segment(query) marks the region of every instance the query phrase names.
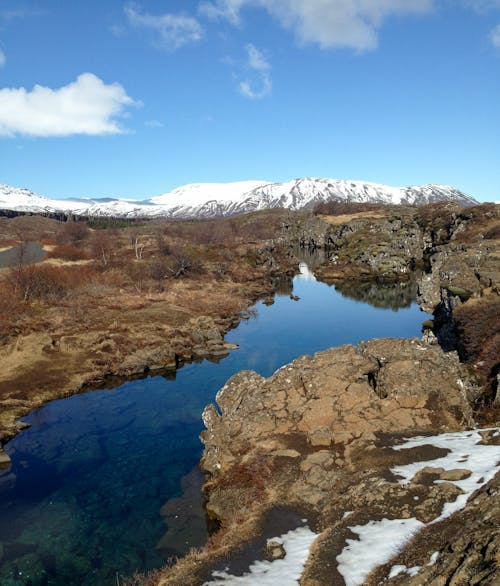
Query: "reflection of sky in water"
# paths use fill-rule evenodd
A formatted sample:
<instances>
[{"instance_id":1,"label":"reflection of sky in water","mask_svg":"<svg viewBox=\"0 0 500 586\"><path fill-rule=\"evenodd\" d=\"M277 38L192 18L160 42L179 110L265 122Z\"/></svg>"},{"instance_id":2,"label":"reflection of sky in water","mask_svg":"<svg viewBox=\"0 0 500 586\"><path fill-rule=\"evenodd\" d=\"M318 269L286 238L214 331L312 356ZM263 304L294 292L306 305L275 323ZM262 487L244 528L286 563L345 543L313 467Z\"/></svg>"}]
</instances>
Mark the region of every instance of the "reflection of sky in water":
<instances>
[{"instance_id":1,"label":"reflection of sky in water","mask_svg":"<svg viewBox=\"0 0 500 586\"><path fill-rule=\"evenodd\" d=\"M296 281L316 281L315 277L313 273L305 262L300 262L299 265L299 273L295 278Z\"/></svg>"},{"instance_id":2,"label":"reflection of sky in water","mask_svg":"<svg viewBox=\"0 0 500 586\"><path fill-rule=\"evenodd\" d=\"M294 292L300 299L296 302L287 295L277 295L274 306L257 305L257 318L246 321L226 336L228 341L238 343L240 348L219 363L190 364L178 371L175 381L157 377L129 382L113 391L95 391L50 403L25 419L33 426L16 437L6 448L14 460L11 469L0 475L0 541L3 551L0 568L0 585L5 586L34 584L93 586L115 583L115 572L128 573L161 565L163 560L154 547L166 529L158 511L166 501L180 492L180 479L198 463L202 447L197 437L202 429L201 412L231 375L242 369L253 369L265 376L302 354L315 352L333 346L381 336L418 336L424 315L415 306L397 311L379 309L342 296L332 287L313 281L306 267L301 267L301 275L294 279Z\"/></svg>"}]
</instances>

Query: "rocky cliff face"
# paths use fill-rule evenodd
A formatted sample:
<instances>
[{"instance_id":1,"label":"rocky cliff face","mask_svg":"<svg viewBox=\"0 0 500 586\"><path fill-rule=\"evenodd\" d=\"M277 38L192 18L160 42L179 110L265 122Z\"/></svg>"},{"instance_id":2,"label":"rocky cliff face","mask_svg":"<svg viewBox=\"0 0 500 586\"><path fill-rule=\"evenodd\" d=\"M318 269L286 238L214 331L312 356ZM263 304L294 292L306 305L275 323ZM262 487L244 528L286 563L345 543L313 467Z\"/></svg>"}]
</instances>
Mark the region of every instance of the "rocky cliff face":
<instances>
[{"instance_id":1,"label":"rocky cliff face","mask_svg":"<svg viewBox=\"0 0 500 586\"><path fill-rule=\"evenodd\" d=\"M418 268L423 272L418 280L418 302L423 310L434 315L434 321L430 325L444 350L457 350L462 360L474 368L488 390L483 400L487 402L495 399L499 372L500 336L498 317L500 309L500 205L485 204L469 208L461 208L452 202L417 208L401 206L337 216L292 216L283 224L281 239L304 247L325 249L327 261L314 272L322 280L344 287L363 288L363 283L408 281Z\"/></svg>"}]
</instances>

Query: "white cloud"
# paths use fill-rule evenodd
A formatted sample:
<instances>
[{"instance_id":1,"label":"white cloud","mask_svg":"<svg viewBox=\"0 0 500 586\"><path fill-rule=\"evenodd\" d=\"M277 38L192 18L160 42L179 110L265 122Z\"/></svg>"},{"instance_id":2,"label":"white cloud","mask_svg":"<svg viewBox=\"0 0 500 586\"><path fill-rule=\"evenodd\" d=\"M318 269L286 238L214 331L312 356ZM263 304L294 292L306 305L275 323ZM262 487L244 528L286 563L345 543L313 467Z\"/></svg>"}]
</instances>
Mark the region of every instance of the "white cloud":
<instances>
[{"instance_id":1,"label":"white cloud","mask_svg":"<svg viewBox=\"0 0 500 586\"><path fill-rule=\"evenodd\" d=\"M482 13L486 12L490 10L499 9L500 7L500 0L462 0L466 7L471 8L476 11Z\"/></svg>"},{"instance_id":2,"label":"white cloud","mask_svg":"<svg viewBox=\"0 0 500 586\"><path fill-rule=\"evenodd\" d=\"M0 48L0 67L3 67L5 65L6 61L5 53Z\"/></svg>"},{"instance_id":3,"label":"white cloud","mask_svg":"<svg viewBox=\"0 0 500 586\"><path fill-rule=\"evenodd\" d=\"M271 67L269 63L263 53L256 48L253 44L247 44L246 48L248 59L248 66L253 70L262 72L265 71L269 71Z\"/></svg>"},{"instance_id":4,"label":"white cloud","mask_svg":"<svg viewBox=\"0 0 500 586\"><path fill-rule=\"evenodd\" d=\"M500 24L499 24L491 31L490 35L490 39L493 45L498 48L500 49Z\"/></svg>"},{"instance_id":5,"label":"white cloud","mask_svg":"<svg viewBox=\"0 0 500 586\"><path fill-rule=\"evenodd\" d=\"M240 11L245 5L250 4L249 0L203 0L199 6L199 12L203 15L213 19L222 18L226 19L234 25L238 25L240 22ZM260 2L254 2L257 4Z\"/></svg>"},{"instance_id":6,"label":"white cloud","mask_svg":"<svg viewBox=\"0 0 500 586\"><path fill-rule=\"evenodd\" d=\"M252 76L240 82L239 87L240 93L246 97L252 99L261 99L269 95L272 89L272 83L270 75L271 66L264 54L260 51L252 44L246 45L247 59L246 68Z\"/></svg>"},{"instance_id":7,"label":"white cloud","mask_svg":"<svg viewBox=\"0 0 500 586\"><path fill-rule=\"evenodd\" d=\"M200 4L201 13L213 18L225 18L233 24L240 24L242 9L246 7L262 8L279 21L282 26L293 31L301 44L314 43L323 48L349 47L358 50L367 50L375 48L378 42L377 33L384 20L389 17L395 15L426 13L434 7L434 0L212 0Z\"/></svg>"},{"instance_id":8,"label":"white cloud","mask_svg":"<svg viewBox=\"0 0 500 586\"><path fill-rule=\"evenodd\" d=\"M130 25L136 28L143 28L148 29L156 33L158 40L154 43L160 47L169 50L174 50L179 48L186 44L198 42L203 36L203 28L196 18L183 14L173 14L167 13L159 15L151 15L146 13L142 13L137 4L130 3L125 6L124 11Z\"/></svg>"},{"instance_id":9,"label":"white cloud","mask_svg":"<svg viewBox=\"0 0 500 586\"><path fill-rule=\"evenodd\" d=\"M92 73L84 73L69 85L56 89L36 85L31 91L21 88L0 88L0 136L26 135L43 137L56 136L67 136L76 134L93 135L118 134L124 132L115 119L123 115L125 107L139 104L130 98L123 87L118 83L107 85Z\"/></svg>"},{"instance_id":10,"label":"white cloud","mask_svg":"<svg viewBox=\"0 0 500 586\"><path fill-rule=\"evenodd\" d=\"M151 119L144 122L145 126L149 127L150 128L162 128L166 125L160 121L155 119Z\"/></svg>"}]
</instances>

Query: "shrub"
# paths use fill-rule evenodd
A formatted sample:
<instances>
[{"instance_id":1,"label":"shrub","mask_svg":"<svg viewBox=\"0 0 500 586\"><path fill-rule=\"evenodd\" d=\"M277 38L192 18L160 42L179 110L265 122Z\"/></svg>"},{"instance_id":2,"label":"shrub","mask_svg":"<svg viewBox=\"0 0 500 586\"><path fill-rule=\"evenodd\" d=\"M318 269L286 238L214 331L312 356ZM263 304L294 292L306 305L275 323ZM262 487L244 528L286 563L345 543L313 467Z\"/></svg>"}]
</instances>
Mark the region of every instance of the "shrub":
<instances>
[{"instance_id":1,"label":"shrub","mask_svg":"<svg viewBox=\"0 0 500 586\"><path fill-rule=\"evenodd\" d=\"M500 333L498 329L498 315L500 315L500 300L494 299L488 300L474 301L460 304L454 311L454 317L460 342L459 352L466 361L477 365L477 373L485 378L492 389L495 385L500 353Z\"/></svg>"},{"instance_id":2,"label":"shrub","mask_svg":"<svg viewBox=\"0 0 500 586\"><path fill-rule=\"evenodd\" d=\"M88 237L90 233L89 229L86 223L81 221L74 221L68 220L63 227L56 240L61 244L68 244L72 246L80 246Z\"/></svg>"},{"instance_id":3,"label":"shrub","mask_svg":"<svg viewBox=\"0 0 500 586\"><path fill-rule=\"evenodd\" d=\"M176 279L184 277L191 274L200 274L204 272L203 266L201 260L195 257L193 253L188 251L185 249L176 249L172 254L166 266L169 276Z\"/></svg>"}]
</instances>

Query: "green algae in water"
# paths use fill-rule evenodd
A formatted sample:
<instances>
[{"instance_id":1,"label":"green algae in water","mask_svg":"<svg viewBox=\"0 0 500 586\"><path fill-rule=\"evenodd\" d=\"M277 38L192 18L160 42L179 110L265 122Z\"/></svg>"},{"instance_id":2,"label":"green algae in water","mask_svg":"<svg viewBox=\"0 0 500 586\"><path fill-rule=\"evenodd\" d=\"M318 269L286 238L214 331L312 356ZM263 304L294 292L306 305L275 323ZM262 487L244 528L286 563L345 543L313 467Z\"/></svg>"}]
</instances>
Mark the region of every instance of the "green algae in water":
<instances>
[{"instance_id":1,"label":"green algae in water","mask_svg":"<svg viewBox=\"0 0 500 586\"><path fill-rule=\"evenodd\" d=\"M272 306L257 304L257 317L244 322L226 337L228 341L239 344L240 348L218 364L207 362L185 365L172 381L160 376L129 382L112 391L94 391L50 403L25 419L31 426L6 446L13 465L0 474L0 585L5 586L93 586L116 585L116 575L129 575L137 570L143 571L164 565L169 557L203 543L207 535L200 530L201 502L182 508L186 501L171 501L181 495L181 480L197 466L203 448L198 438L202 428L201 413L230 376L241 369L254 369L265 377L300 355L375 337L407 337L420 335L422 321L426 316L414 305L399 308L394 306L394 291L387 291L389 309L382 307L383 287L376 295L378 307L342 295L332 287L317 282L304 269L304 275L294 280L294 292L301 300L291 300L287 286ZM177 532L158 549L167 528L159 510L167 501L178 505Z\"/></svg>"}]
</instances>

